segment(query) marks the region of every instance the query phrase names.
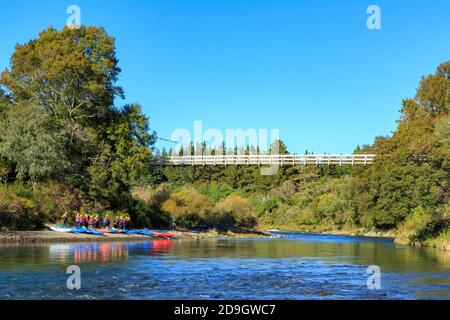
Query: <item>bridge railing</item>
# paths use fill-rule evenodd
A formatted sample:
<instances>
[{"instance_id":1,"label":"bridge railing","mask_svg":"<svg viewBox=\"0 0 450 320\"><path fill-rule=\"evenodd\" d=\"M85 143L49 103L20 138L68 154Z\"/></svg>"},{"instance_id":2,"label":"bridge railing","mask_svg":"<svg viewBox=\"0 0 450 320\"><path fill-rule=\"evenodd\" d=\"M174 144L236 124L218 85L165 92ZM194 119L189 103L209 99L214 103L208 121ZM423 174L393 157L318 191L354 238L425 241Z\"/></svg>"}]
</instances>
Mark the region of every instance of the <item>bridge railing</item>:
<instances>
[{"instance_id":1,"label":"bridge railing","mask_svg":"<svg viewBox=\"0 0 450 320\"><path fill-rule=\"evenodd\" d=\"M176 156L171 156L163 158L161 163L162 165L177 166L205 166L228 165L271 165L287 166L306 165L369 165L373 163L375 156L374 154L350 154L334 155L330 154L312 155L306 155L214 155Z\"/></svg>"}]
</instances>

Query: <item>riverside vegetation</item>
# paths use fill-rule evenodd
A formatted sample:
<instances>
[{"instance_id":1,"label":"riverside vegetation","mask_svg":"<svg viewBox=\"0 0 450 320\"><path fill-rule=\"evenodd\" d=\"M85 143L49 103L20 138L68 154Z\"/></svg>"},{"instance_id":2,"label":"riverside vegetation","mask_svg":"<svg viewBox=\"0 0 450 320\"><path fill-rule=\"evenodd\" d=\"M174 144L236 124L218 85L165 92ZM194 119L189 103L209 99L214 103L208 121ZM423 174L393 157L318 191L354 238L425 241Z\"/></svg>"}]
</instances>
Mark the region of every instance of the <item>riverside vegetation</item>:
<instances>
[{"instance_id":1,"label":"riverside vegetation","mask_svg":"<svg viewBox=\"0 0 450 320\"><path fill-rule=\"evenodd\" d=\"M400 243L427 245L450 249L450 61L442 63L434 73L421 79L415 97L403 100L397 128L390 136L377 137L373 144L355 148L355 152L377 153L375 164L367 167L311 166L282 167L275 176L261 176L258 167L160 167L149 165L168 152L158 154L154 149L157 134L150 130L149 118L143 114L138 104L115 106L115 98L124 96L124 90L116 84L120 71L115 51L115 41L100 27L82 27L78 29L46 29L38 38L16 47L9 66L0 76L0 228L7 230L40 230L46 222L57 222L63 212L73 213L82 210L89 212L126 211L137 226L168 227L174 217L179 228L276 228L288 230L323 231L339 231L348 233L391 232ZM287 147L278 140L280 154L288 153ZM255 151L251 145L244 152Z\"/></svg>"}]
</instances>

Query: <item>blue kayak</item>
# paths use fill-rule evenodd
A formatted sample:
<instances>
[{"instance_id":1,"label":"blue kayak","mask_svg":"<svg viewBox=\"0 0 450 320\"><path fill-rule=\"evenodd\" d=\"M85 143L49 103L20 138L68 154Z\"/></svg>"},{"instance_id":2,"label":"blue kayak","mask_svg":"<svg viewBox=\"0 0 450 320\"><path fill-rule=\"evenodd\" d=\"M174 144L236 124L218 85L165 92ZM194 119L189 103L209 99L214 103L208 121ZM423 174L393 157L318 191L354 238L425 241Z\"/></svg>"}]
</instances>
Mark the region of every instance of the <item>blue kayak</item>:
<instances>
[{"instance_id":1,"label":"blue kayak","mask_svg":"<svg viewBox=\"0 0 450 320\"><path fill-rule=\"evenodd\" d=\"M140 234L141 231L139 230L124 230L122 231L124 234L135 235Z\"/></svg>"},{"instance_id":2,"label":"blue kayak","mask_svg":"<svg viewBox=\"0 0 450 320\"><path fill-rule=\"evenodd\" d=\"M145 230L142 230L140 234L152 237L156 237L156 235L151 231L147 229L143 229Z\"/></svg>"},{"instance_id":3,"label":"blue kayak","mask_svg":"<svg viewBox=\"0 0 450 320\"><path fill-rule=\"evenodd\" d=\"M155 237L155 234L149 230L148 229L144 229L142 230L123 230L124 235L125 234L134 235L143 235L151 237Z\"/></svg>"},{"instance_id":4,"label":"blue kayak","mask_svg":"<svg viewBox=\"0 0 450 320\"><path fill-rule=\"evenodd\" d=\"M74 233L84 234L99 235L104 235L104 233L94 230L92 230L84 228L73 228L71 232Z\"/></svg>"},{"instance_id":5,"label":"blue kayak","mask_svg":"<svg viewBox=\"0 0 450 320\"><path fill-rule=\"evenodd\" d=\"M104 233L99 231L93 230L88 230L89 235L90 234L97 235L104 235Z\"/></svg>"}]
</instances>

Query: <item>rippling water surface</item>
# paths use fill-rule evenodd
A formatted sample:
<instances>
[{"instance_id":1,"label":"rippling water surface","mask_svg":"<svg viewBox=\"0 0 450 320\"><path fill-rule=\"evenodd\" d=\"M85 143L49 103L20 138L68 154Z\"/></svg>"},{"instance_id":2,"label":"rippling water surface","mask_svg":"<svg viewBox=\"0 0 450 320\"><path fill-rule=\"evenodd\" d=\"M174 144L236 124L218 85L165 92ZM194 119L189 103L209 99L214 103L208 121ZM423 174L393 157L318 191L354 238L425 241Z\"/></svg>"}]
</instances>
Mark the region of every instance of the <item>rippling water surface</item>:
<instances>
[{"instance_id":1,"label":"rippling water surface","mask_svg":"<svg viewBox=\"0 0 450 320\"><path fill-rule=\"evenodd\" d=\"M390 239L291 233L283 233L283 239L205 240L157 240L145 242L129 242L0 246L0 299L318 299L450 299L450 253L438 250L396 246ZM66 270L69 265L78 265L81 269L81 291L70 291L66 285L67 277ZM367 267L375 264L381 268L381 290L371 290L367 289Z\"/></svg>"}]
</instances>

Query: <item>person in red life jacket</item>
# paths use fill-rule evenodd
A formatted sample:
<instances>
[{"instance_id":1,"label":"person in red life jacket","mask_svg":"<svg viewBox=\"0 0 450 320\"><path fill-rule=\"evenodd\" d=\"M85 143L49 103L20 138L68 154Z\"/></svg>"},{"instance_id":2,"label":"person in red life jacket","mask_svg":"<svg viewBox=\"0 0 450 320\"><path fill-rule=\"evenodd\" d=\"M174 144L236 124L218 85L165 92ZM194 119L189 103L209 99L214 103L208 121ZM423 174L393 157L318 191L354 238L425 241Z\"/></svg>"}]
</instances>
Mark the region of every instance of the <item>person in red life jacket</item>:
<instances>
[{"instance_id":1,"label":"person in red life jacket","mask_svg":"<svg viewBox=\"0 0 450 320\"><path fill-rule=\"evenodd\" d=\"M109 228L110 226L110 220L109 215L106 215L103 222L105 228Z\"/></svg>"},{"instance_id":2,"label":"person in red life jacket","mask_svg":"<svg viewBox=\"0 0 450 320\"><path fill-rule=\"evenodd\" d=\"M124 220L124 225L125 229L129 230L131 225L131 222L129 218L127 217L125 217Z\"/></svg>"},{"instance_id":3,"label":"person in red life jacket","mask_svg":"<svg viewBox=\"0 0 450 320\"><path fill-rule=\"evenodd\" d=\"M89 217L88 220L88 228L90 229L94 228L94 219L91 217Z\"/></svg>"},{"instance_id":4,"label":"person in red life jacket","mask_svg":"<svg viewBox=\"0 0 450 320\"><path fill-rule=\"evenodd\" d=\"M88 228L89 224L89 218L87 214L85 214L82 220L82 223L84 227Z\"/></svg>"},{"instance_id":5,"label":"person in red life jacket","mask_svg":"<svg viewBox=\"0 0 450 320\"><path fill-rule=\"evenodd\" d=\"M97 213L94 219L94 227L95 229L99 229L100 225L100 219L98 214Z\"/></svg>"},{"instance_id":6,"label":"person in red life jacket","mask_svg":"<svg viewBox=\"0 0 450 320\"><path fill-rule=\"evenodd\" d=\"M81 227L82 221L81 222L81 217L79 213L77 213L75 219L75 223L76 227Z\"/></svg>"}]
</instances>

